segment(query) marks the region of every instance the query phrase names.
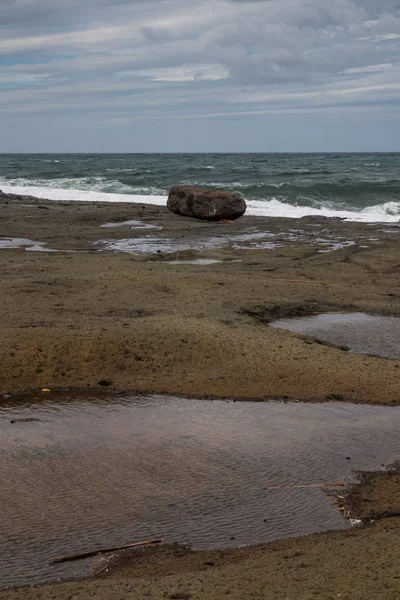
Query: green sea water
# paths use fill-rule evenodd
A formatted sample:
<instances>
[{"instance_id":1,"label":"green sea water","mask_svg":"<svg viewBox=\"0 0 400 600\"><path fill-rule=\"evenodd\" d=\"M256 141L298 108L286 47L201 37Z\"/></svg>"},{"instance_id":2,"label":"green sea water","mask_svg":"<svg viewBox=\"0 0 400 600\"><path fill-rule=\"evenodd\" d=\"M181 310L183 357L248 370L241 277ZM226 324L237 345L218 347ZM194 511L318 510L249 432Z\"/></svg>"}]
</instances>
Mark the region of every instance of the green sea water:
<instances>
[{"instance_id":1,"label":"green sea water","mask_svg":"<svg viewBox=\"0 0 400 600\"><path fill-rule=\"evenodd\" d=\"M0 155L0 189L10 192L23 193L58 200L65 199L76 200L149 202L159 204L164 203L170 187L174 184L192 184L214 189L226 189L242 194L248 202L248 213L277 216L301 216L312 213L352 217L357 220L381 220L396 221L400 219L400 153L369 154L6 154Z\"/></svg>"}]
</instances>

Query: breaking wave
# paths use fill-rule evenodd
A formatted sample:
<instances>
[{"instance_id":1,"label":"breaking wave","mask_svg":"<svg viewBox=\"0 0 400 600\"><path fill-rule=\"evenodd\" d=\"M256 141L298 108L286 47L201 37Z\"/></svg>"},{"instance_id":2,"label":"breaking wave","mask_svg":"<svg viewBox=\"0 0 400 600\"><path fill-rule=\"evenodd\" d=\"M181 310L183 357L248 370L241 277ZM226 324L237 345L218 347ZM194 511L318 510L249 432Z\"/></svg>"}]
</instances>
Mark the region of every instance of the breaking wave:
<instances>
[{"instance_id":1,"label":"breaking wave","mask_svg":"<svg viewBox=\"0 0 400 600\"><path fill-rule=\"evenodd\" d=\"M344 218L351 221L372 222L396 222L400 220L400 202L389 202L368 207L360 211L340 210L324 207L319 208L308 206L294 205L274 197L267 200L248 200L247 215L298 218L309 215L315 215ZM163 194L144 193L114 193L86 189L60 188L52 186L41 187L37 186L15 185L11 186L0 184L1 188L4 192L38 197L56 201L70 201L102 202L145 203L159 205L166 205L167 195Z\"/></svg>"},{"instance_id":2,"label":"breaking wave","mask_svg":"<svg viewBox=\"0 0 400 600\"><path fill-rule=\"evenodd\" d=\"M396 222L400 220L400 154L320 154L277 155L271 154L155 154L151 155L119 154L88 154L4 155L0 156L0 189L6 191L59 201L134 202L165 204L168 191L173 184L182 183L214 189L230 190L241 194L248 203L248 214L293 217L309 215L337 216L352 220L373 222L378 221Z\"/></svg>"}]
</instances>

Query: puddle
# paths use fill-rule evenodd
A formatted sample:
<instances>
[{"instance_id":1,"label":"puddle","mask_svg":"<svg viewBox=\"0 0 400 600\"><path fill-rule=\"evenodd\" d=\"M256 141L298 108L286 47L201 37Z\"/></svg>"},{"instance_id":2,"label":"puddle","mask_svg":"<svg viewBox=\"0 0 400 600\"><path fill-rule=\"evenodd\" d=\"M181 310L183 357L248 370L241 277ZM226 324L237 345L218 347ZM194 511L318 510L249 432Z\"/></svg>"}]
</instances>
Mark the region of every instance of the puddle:
<instances>
[{"instance_id":1,"label":"puddle","mask_svg":"<svg viewBox=\"0 0 400 600\"><path fill-rule=\"evenodd\" d=\"M190 543L195 548L237 546L349 526L320 488L267 490L267 486L343 481L352 478L352 469L373 469L400 457L400 408L338 404L264 403L189 400L158 396L154 397L56 394L43 399L7 400L0 407L0 473L1 483L0 587L30 584L90 574L97 558L51 565L48 558L160 537L166 542Z\"/></svg>"},{"instance_id":2,"label":"puddle","mask_svg":"<svg viewBox=\"0 0 400 600\"><path fill-rule=\"evenodd\" d=\"M296 242L306 243L318 246L322 246L322 248L318 250L318 253L326 253L335 251L356 245L356 241L352 240L347 240L337 236L332 236L332 238L326 237L317 237L304 230L294 229L290 229L284 237L285 241L292 241L296 246ZM323 229L318 233L325 234L330 233Z\"/></svg>"},{"instance_id":3,"label":"puddle","mask_svg":"<svg viewBox=\"0 0 400 600\"><path fill-rule=\"evenodd\" d=\"M257 244L253 243L244 245L243 243L239 244L237 243L233 244L233 248L236 249L252 249L263 250L261 249L270 250L275 249L280 247L283 245L273 242L264 241L260 241L256 243Z\"/></svg>"},{"instance_id":4,"label":"puddle","mask_svg":"<svg viewBox=\"0 0 400 600\"><path fill-rule=\"evenodd\" d=\"M36 244L32 245L34 246L29 246L25 248L26 251L45 252L58 252L58 250L53 249L45 247L44 244L40 243Z\"/></svg>"},{"instance_id":5,"label":"puddle","mask_svg":"<svg viewBox=\"0 0 400 600\"><path fill-rule=\"evenodd\" d=\"M324 253L331 252L357 245L356 244L356 242L351 240L350 241L336 242L331 241L327 240L316 240L318 244L322 244L329 247L322 249L318 250L318 253Z\"/></svg>"},{"instance_id":6,"label":"puddle","mask_svg":"<svg viewBox=\"0 0 400 600\"><path fill-rule=\"evenodd\" d=\"M47 242L38 242L23 238L0 238L0 249L25 248L26 251L56 252L57 250L45 247Z\"/></svg>"},{"instance_id":7,"label":"puddle","mask_svg":"<svg viewBox=\"0 0 400 600\"><path fill-rule=\"evenodd\" d=\"M46 242L39 242L31 240L24 238L0 238L0 249L13 249L22 248L26 251L35 252L60 252L61 250L54 249L48 248ZM66 249L62 252L69 252L73 253L78 252L88 252L88 250L82 250Z\"/></svg>"},{"instance_id":8,"label":"puddle","mask_svg":"<svg viewBox=\"0 0 400 600\"><path fill-rule=\"evenodd\" d=\"M149 236L100 242L103 246L105 250L109 250L137 254L147 254L159 252L170 253L181 252L191 250L209 250L228 247L248 249L271 248L276 247L273 243L264 241L268 238L274 237L276 235L268 232L250 232L250 233L226 236L206 236L183 240L153 236Z\"/></svg>"},{"instance_id":9,"label":"puddle","mask_svg":"<svg viewBox=\"0 0 400 600\"><path fill-rule=\"evenodd\" d=\"M150 254L160 252L169 253L173 253L190 250L199 250L217 248L219 245L210 238L203 242L193 241L181 242L175 241L171 239L153 236L144 236L146 237L130 238L101 242L106 250L136 254Z\"/></svg>"},{"instance_id":10,"label":"puddle","mask_svg":"<svg viewBox=\"0 0 400 600\"><path fill-rule=\"evenodd\" d=\"M296 246L302 243L316 247L319 253L331 252L357 245L356 240L349 240L337 235L330 235L329 231L324 229L319 231L317 235L309 231L298 229L290 229L274 233L264 231L250 230L243 234L223 235L216 236L192 233L191 237L187 236L172 238L148 235L144 237L130 238L115 240L105 240L98 242L106 250L139 254L162 252L167 253L181 252L191 250L210 250L229 247L240 250L271 250L285 246ZM110 223L102 226L118 227L121 223Z\"/></svg>"},{"instance_id":11,"label":"puddle","mask_svg":"<svg viewBox=\"0 0 400 600\"><path fill-rule=\"evenodd\" d=\"M202 265L209 265L217 263L226 262L221 260L215 259L202 259L200 258L198 259L179 260L163 261L167 264L181 264ZM238 262L236 261L228 261L231 262Z\"/></svg>"},{"instance_id":12,"label":"puddle","mask_svg":"<svg viewBox=\"0 0 400 600\"><path fill-rule=\"evenodd\" d=\"M198 258L196 259L180 259L165 261L161 261L167 264L179 264L202 265L209 265L217 263L231 264L232 263L243 262L239 259L229 260L214 259Z\"/></svg>"},{"instance_id":13,"label":"puddle","mask_svg":"<svg viewBox=\"0 0 400 600\"><path fill-rule=\"evenodd\" d=\"M315 316L281 320L270 323L270 326L289 330L295 333L306 335L340 346L346 346L353 352L368 354L389 358L400 358L400 318L368 315L364 313L352 313L348 314L328 313Z\"/></svg>"},{"instance_id":14,"label":"puddle","mask_svg":"<svg viewBox=\"0 0 400 600\"><path fill-rule=\"evenodd\" d=\"M100 225L100 227L105 228L113 228L127 226L134 229L138 228L139 229L161 229L160 227L135 220L125 220L127 221L114 222L110 222Z\"/></svg>"}]
</instances>

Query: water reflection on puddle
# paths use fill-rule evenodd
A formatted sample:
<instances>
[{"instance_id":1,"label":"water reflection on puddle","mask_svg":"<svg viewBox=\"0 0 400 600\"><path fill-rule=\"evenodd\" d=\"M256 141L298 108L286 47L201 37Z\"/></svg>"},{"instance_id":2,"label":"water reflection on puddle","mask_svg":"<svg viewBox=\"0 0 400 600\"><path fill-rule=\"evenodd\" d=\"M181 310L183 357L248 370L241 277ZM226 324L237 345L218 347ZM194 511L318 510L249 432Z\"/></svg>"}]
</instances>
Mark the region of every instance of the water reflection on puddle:
<instances>
[{"instance_id":1,"label":"water reflection on puddle","mask_svg":"<svg viewBox=\"0 0 400 600\"><path fill-rule=\"evenodd\" d=\"M106 250L110 250L136 254L157 253L155 252L173 253L191 250L207 250L221 248L229 246L238 249L252 248L263 249L261 248L271 249L277 247L277 244L265 240L275 236L268 232L254 232L252 233L240 234L228 236L203 236L195 238L183 239L176 239L153 236L149 236L134 238L130 238L100 242Z\"/></svg>"},{"instance_id":2,"label":"water reflection on puddle","mask_svg":"<svg viewBox=\"0 0 400 600\"><path fill-rule=\"evenodd\" d=\"M324 248L317 251L320 253L325 253L332 252L346 248L357 245L355 241L348 241L334 242L326 240L317 240L317 243L322 245L325 247Z\"/></svg>"},{"instance_id":3,"label":"water reflection on puddle","mask_svg":"<svg viewBox=\"0 0 400 600\"><path fill-rule=\"evenodd\" d=\"M154 225L148 224L141 221L133 220L125 220L127 221L111 222L105 223L99 226L105 228L113 228L127 226L131 228L138 229L160 229L162 228Z\"/></svg>"},{"instance_id":4,"label":"water reflection on puddle","mask_svg":"<svg viewBox=\"0 0 400 600\"><path fill-rule=\"evenodd\" d=\"M24 238L0 238L0 249L8 249L23 248L27 251L55 252L58 250L45 247L47 242L40 242L34 241Z\"/></svg>"},{"instance_id":5,"label":"water reflection on puddle","mask_svg":"<svg viewBox=\"0 0 400 600\"><path fill-rule=\"evenodd\" d=\"M178 259L174 260L162 261L166 264L181 265L194 265L205 266L217 263L231 264L232 263L243 262L239 259L228 260L205 258L192 259Z\"/></svg>"},{"instance_id":6,"label":"water reflection on puddle","mask_svg":"<svg viewBox=\"0 0 400 600\"><path fill-rule=\"evenodd\" d=\"M218 263L224 262L224 261L216 259L204 259L198 258L200 259L195 259L179 260L163 261L167 264L186 264L203 266ZM236 261L228 261L231 262L238 262Z\"/></svg>"},{"instance_id":7,"label":"water reflection on puddle","mask_svg":"<svg viewBox=\"0 0 400 600\"><path fill-rule=\"evenodd\" d=\"M209 250L229 247L240 250L271 250L285 246L297 246L301 244L308 244L314 246L319 253L332 252L358 245L356 241L346 239L340 236L331 235L323 229L320 233L324 236L316 236L307 231L298 229L291 229L275 233L250 229L246 232L241 234L221 235L208 235L192 233L190 236L171 238L156 235L132 238L126 238L115 240L105 240L98 242L106 250L136 254L154 253L158 252L171 253L192 250ZM115 227L131 222L127 221L120 223L108 223L101 227Z\"/></svg>"},{"instance_id":8,"label":"water reflection on puddle","mask_svg":"<svg viewBox=\"0 0 400 600\"><path fill-rule=\"evenodd\" d=\"M306 335L340 346L347 346L351 351L390 358L400 358L400 318L392 317L375 316L362 313L341 314L337 313L328 313L315 316L281 320L270 323L270 326L289 330L295 333Z\"/></svg>"},{"instance_id":9,"label":"water reflection on puddle","mask_svg":"<svg viewBox=\"0 0 400 600\"><path fill-rule=\"evenodd\" d=\"M10 400L0 407L0 463L1 493L0 586L25 584L90 574L94 559L54 565L47 563L50 557L160 537L166 542L190 543L196 548L220 547L263 542L280 537L299 535L348 526L321 489L267 489L267 486L342 481L352 477L351 469L375 468L400 456L400 408L335 404L316 405L185 400L165 397L120 396L110 397L54 395L43 400ZM40 421L9 422L21 418L34 418Z\"/></svg>"}]
</instances>

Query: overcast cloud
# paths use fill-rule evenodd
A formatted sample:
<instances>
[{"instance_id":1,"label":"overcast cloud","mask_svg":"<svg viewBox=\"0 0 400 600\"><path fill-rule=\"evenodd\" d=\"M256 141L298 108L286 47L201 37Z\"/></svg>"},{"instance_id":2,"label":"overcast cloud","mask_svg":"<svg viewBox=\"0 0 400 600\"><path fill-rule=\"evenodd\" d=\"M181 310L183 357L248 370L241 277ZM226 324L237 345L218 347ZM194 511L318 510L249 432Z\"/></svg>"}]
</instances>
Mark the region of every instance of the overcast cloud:
<instances>
[{"instance_id":1,"label":"overcast cloud","mask_svg":"<svg viewBox=\"0 0 400 600\"><path fill-rule=\"evenodd\" d=\"M0 0L0 151L203 151L400 150L400 0L84 0Z\"/></svg>"}]
</instances>

